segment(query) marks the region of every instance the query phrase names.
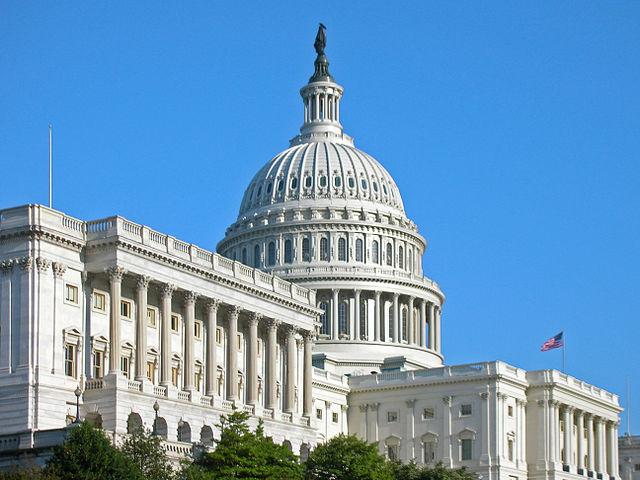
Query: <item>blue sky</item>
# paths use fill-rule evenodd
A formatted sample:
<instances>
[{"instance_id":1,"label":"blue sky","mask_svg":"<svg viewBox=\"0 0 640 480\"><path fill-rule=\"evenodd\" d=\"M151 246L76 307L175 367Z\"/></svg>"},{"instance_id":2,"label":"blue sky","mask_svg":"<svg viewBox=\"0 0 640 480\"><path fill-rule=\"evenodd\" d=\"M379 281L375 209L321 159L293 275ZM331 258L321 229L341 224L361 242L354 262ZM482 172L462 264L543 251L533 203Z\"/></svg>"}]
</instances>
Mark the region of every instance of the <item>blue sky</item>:
<instances>
[{"instance_id":1,"label":"blue sky","mask_svg":"<svg viewBox=\"0 0 640 480\"><path fill-rule=\"evenodd\" d=\"M0 207L47 202L47 123L54 123L55 176L54 207L86 220L117 213L212 250L234 219L245 187L258 168L286 146L301 124L302 108L298 90L313 72L313 41L318 21L328 26L328 54L333 75L346 88L341 111L346 131L355 137L357 146L379 159L397 180L407 211L429 241L424 270L441 285L448 297L443 314L443 343L448 364L500 359L527 369L560 368L561 352L539 353L539 344L562 329L567 333L567 372L620 394L625 404L627 377L632 385L632 430L640 434L640 313L640 114L640 2L596 2L316 2L304 3L186 2L179 5L157 2L39 2L3 1L0 10Z\"/></svg>"}]
</instances>

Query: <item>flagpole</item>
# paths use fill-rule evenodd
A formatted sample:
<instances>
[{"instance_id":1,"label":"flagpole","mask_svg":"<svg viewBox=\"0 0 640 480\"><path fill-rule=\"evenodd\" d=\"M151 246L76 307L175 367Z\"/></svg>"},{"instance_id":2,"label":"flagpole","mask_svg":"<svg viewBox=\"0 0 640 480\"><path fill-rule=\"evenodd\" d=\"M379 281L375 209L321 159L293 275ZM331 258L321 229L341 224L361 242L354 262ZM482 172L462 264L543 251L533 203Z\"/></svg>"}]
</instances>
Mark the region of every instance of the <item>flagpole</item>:
<instances>
[{"instance_id":1,"label":"flagpole","mask_svg":"<svg viewBox=\"0 0 640 480\"><path fill-rule=\"evenodd\" d=\"M53 125L49 124L49 208L52 208L52 177L53 171L52 173L53 168L52 161L52 126Z\"/></svg>"}]
</instances>

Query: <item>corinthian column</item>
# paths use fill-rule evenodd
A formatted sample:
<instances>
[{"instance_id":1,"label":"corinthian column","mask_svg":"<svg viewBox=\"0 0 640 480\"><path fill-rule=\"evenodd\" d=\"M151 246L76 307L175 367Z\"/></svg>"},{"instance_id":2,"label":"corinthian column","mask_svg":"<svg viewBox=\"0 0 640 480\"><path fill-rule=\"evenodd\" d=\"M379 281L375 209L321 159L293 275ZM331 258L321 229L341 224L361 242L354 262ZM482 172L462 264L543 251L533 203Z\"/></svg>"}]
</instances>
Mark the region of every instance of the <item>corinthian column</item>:
<instances>
[{"instance_id":1,"label":"corinthian column","mask_svg":"<svg viewBox=\"0 0 640 480\"><path fill-rule=\"evenodd\" d=\"M409 346L415 344L415 336L414 329L415 331L414 322L414 297L410 295L408 306L408 316L407 323L408 333L407 337Z\"/></svg>"},{"instance_id":2,"label":"corinthian column","mask_svg":"<svg viewBox=\"0 0 640 480\"><path fill-rule=\"evenodd\" d=\"M564 455L563 460L565 465L569 466L572 462L572 433L573 429L572 424L573 424L572 420L573 410L570 406L565 406L563 410L564 434Z\"/></svg>"},{"instance_id":3,"label":"corinthian column","mask_svg":"<svg viewBox=\"0 0 640 480\"><path fill-rule=\"evenodd\" d=\"M247 377L247 404L252 405L258 405L258 389L257 366L258 333L258 324L263 315L257 313L253 313L249 320L248 327L248 354Z\"/></svg>"},{"instance_id":4,"label":"corinthian column","mask_svg":"<svg viewBox=\"0 0 640 480\"><path fill-rule=\"evenodd\" d=\"M586 418L587 422L587 470L591 472L595 471L595 450L594 431L593 414L588 414Z\"/></svg>"},{"instance_id":5,"label":"corinthian column","mask_svg":"<svg viewBox=\"0 0 640 480\"><path fill-rule=\"evenodd\" d=\"M361 311L360 313L361 308L360 301L361 291L357 289L354 290L355 314L355 318L353 324L355 329L351 333L352 340L359 340L361 335L360 332L360 321Z\"/></svg>"},{"instance_id":6,"label":"corinthian column","mask_svg":"<svg viewBox=\"0 0 640 480\"><path fill-rule=\"evenodd\" d=\"M596 458L596 469L598 473L602 473L606 477L605 455L604 446L605 435L604 437L604 422L602 418L595 418L596 426L596 437L597 441Z\"/></svg>"},{"instance_id":7,"label":"corinthian column","mask_svg":"<svg viewBox=\"0 0 640 480\"><path fill-rule=\"evenodd\" d=\"M399 297L399 293L394 293L393 296L393 336L394 336L393 340L396 344L401 342L400 333L400 326L399 303L398 301Z\"/></svg>"},{"instance_id":8,"label":"corinthian column","mask_svg":"<svg viewBox=\"0 0 640 480\"><path fill-rule=\"evenodd\" d=\"M287 361L286 366L286 391L284 411L290 413L295 411L295 397L296 375L297 347L295 337L296 329L289 325L286 330Z\"/></svg>"},{"instance_id":9,"label":"corinthian column","mask_svg":"<svg viewBox=\"0 0 640 480\"><path fill-rule=\"evenodd\" d=\"M275 410L277 406L277 389L276 385L277 379L276 375L277 369L277 331L279 322L273 319L268 321L267 330L266 374L266 390L267 396L266 407Z\"/></svg>"},{"instance_id":10,"label":"corinthian column","mask_svg":"<svg viewBox=\"0 0 640 480\"><path fill-rule=\"evenodd\" d=\"M426 300L420 298L420 315L419 326L420 330L419 337L419 343L421 347L426 348L426 326L427 322L426 317Z\"/></svg>"},{"instance_id":11,"label":"corinthian column","mask_svg":"<svg viewBox=\"0 0 640 480\"><path fill-rule=\"evenodd\" d=\"M584 411L576 411L577 421L577 444L576 448L577 454L577 463L578 473L582 475L585 467L584 462L585 451L584 453Z\"/></svg>"},{"instance_id":12,"label":"corinthian column","mask_svg":"<svg viewBox=\"0 0 640 480\"><path fill-rule=\"evenodd\" d=\"M125 273L125 269L121 267L115 266L107 269L107 273L110 280L110 298L111 302L110 309L110 362L109 360L110 373L120 373L120 342L121 286L122 279Z\"/></svg>"},{"instance_id":13,"label":"corinthian column","mask_svg":"<svg viewBox=\"0 0 640 480\"><path fill-rule=\"evenodd\" d=\"M381 307L380 303L381 293L380 291L375 291L374 294L375 303L374 322L374 339L377 343L381 340L381 336L380 332L381 328Z\"/></svg>"},{"instance_id":14,"label":"corinthian column","mask_svg":"<svg viewBox=\"0 0 640 480\"><path fill-rule=\"evenodd\" d=\"M147 337L147 300L148 288L150 277L143 275L137 276L137 287L136 292L137 296L136 317L136 374L135 379L143 382L147 380L146 373Z\"/></svg>"},{"instance_id":15,"label":"corinthian column","mask_svg":"<svg viewBox=\"0 0 640 480\"><path fill-rule=\"evenodd\" d=\"M171 385L171 353L170 328L172 305L172 296L177 286L170 284L163 284L160 289L162 308L162 320L160 352L160 384L164 386Z\"/></svg>"},{"instance_id":16,"label":"corinthian column","mask_svg":"<svg viewBox=\"0 0 640 480\"><path fill-rule=\"evenodd\" d=\"M436 348L435 343L435 304L430 302L428 306L429 317L428 321L429 325L428 349L433 350Z\"/></svg>"},{"instance_id":17,"label":"corinthian column","mask_svg":"<svg viewBox=\"0 0 640 480\"><path fill-rule=\"evenodd\" d=\"M216 299L212 299L206 303L207 321L207 335L206 358L206 391L208 396L214 397L217 393L217 367L216 348L217 313L220 302Z\"/></svg>"},{"instance_id":18,"label":"corinthian column","mask_svg":"<svg viewBox=\"0 0 640 480\"><path fill-rule=\"evenodd\" d=\"M238 317L242 307L236 306L232 306L229 311L228 322L227 360L227 400L236 401L239 399L238 394L238 380L237 359L238 347L237 349L238 325Z\"/></svg>"},{"instance_id":19,"label":"corinthian column","mask_svg":"<svg viewBox=\"0 0 640 480\"><path fill-rule=\"evenodd\" d=\"M184 385L184 390L189 391L194 390L194 328L195 304L198 294L188 290L184 295L185 321L185 363L183 383Z\"/></svg>"},{"instance_id":20,"label":"corinthian column","mask_svg":"<svg viewBox=\"0 0 640 480\"><path fill-rule=\"evenodd\" d=\"M306 331L303 333L304 343L304 361L303 366L304 370L303 379L303 415L310 418L313 410L313 399L312 382L313 372L312 359L313 337L313 331Z\"/></svg>"},{"instance_id":21,"label":"corinthian column","mask_svg":"<svg viewBox=\"0 0 640 480\"><path fill-rule=\"evenodd\" d=\"M332 289L332 312L331 316L332 340L339 340L339 289Z\"/></svg>"}]
</instances>

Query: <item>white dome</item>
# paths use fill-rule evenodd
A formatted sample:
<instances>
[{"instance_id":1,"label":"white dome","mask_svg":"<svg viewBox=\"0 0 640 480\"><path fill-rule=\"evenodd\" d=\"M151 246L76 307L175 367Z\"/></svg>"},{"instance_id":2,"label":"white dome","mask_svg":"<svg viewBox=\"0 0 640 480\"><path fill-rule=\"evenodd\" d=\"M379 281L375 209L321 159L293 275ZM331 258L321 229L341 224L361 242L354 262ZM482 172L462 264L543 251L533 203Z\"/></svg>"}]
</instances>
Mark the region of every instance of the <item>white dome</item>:
<instances>
[{"instance_id":1,"label":"white dome","mask_svg":"<svg viewBox=\"0 0 640 480\"><path fill-rule=\"evenodd\" d=\"M380 163L368 154L344 142L332 142L317 141L295 145L277 155L256 174L244 194L238 218L249 216L265 208L272 208L276 204L283 207L309 199L318 207L325 203L334 207L347 206L354 208L392 213L404 217L404 210L400 193L392 177Z\"/></svg>"}]
</instances>

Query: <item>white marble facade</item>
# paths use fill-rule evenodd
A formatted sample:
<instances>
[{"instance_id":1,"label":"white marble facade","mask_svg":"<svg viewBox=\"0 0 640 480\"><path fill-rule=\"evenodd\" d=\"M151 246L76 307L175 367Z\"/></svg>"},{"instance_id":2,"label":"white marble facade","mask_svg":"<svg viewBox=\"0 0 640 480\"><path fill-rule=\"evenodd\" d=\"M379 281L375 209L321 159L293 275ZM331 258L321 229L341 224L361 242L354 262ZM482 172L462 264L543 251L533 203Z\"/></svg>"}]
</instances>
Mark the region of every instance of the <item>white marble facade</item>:
<instances>
[{"instance_id":1,"label":"white marble facade","mask_svg":"<svg viewBox=\"0 0 640 480\"><path fill-rule=\"evenodd\" d=\"M423 275L423 259L428 243L405 213L401 195L392 177L376 159L356 148L340 123L340 102L344 90L329 73L327 56L319 55L310 82L301 89L305 117L299 134L255 175L245 193L236 222L228 228L217 254L117 216L95 221L83 221L36 204L0 210L0 467L15 460L15 455L54 441L45 435L63 427L76 416L76 387L80 387L80 417L101 425L117 439L141 422L165 438L168 450L176 455L211 446L219 416L235 407L250 412L252 424L263 418L267 434L304 456L309 448L340 433L351 433L376 444L389 457L421 463L443 462L449 466L467 466L484 479L618 479L617 427L620 410L617 396L557 371L527 371L499 362L446 366L442 341L444 295L437 283Z\"/></svg>"}]
</instances>

